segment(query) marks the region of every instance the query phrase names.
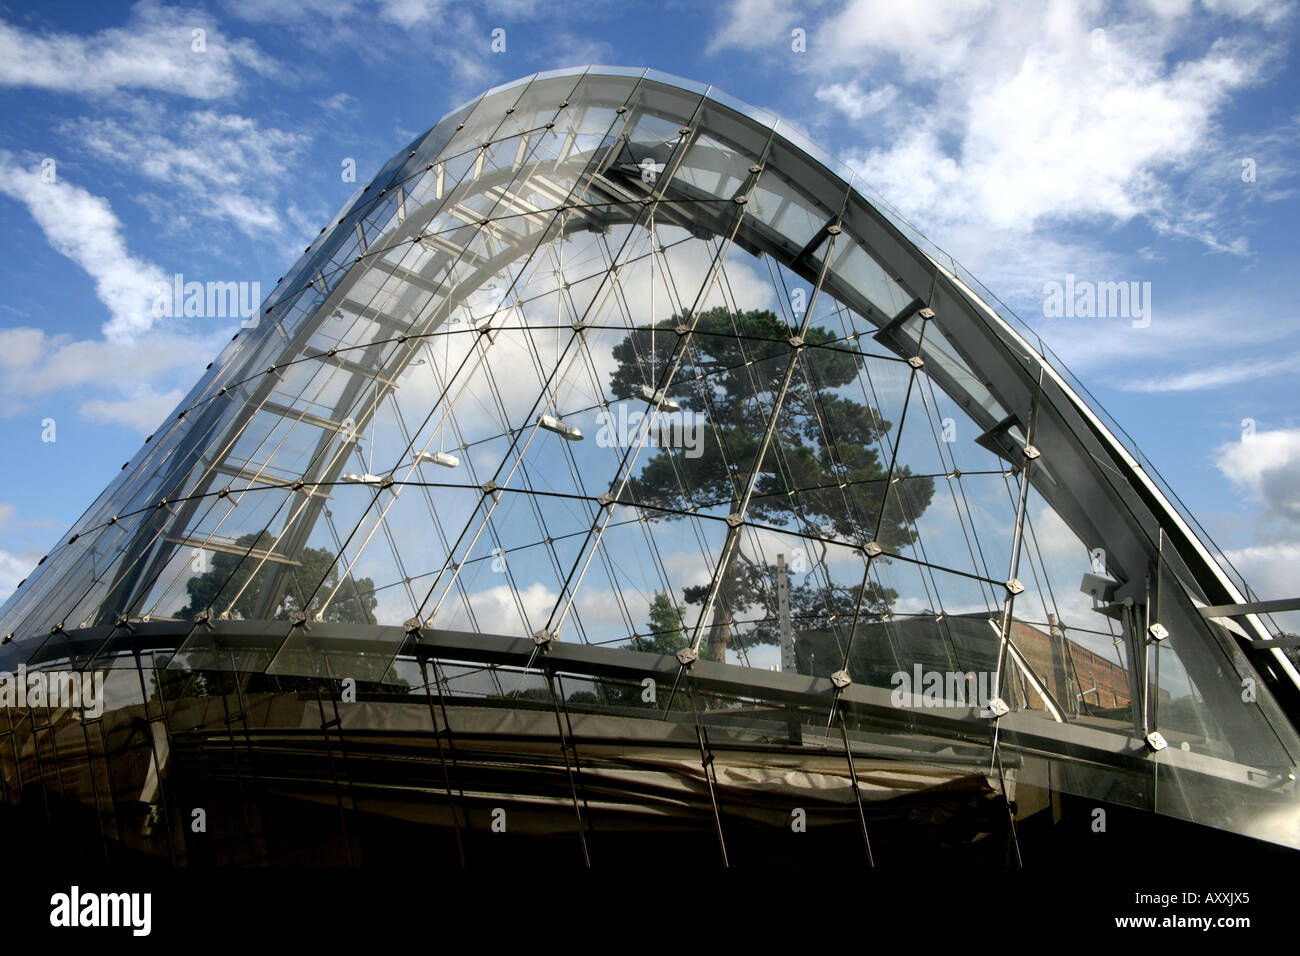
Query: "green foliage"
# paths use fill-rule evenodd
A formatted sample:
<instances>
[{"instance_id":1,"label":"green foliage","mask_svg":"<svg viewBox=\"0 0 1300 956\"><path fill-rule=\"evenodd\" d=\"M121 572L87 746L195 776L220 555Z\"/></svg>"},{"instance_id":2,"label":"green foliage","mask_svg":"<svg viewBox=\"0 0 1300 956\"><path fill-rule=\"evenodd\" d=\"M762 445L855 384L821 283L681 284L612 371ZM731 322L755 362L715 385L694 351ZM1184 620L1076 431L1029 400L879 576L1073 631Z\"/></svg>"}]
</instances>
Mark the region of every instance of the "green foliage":
<instances>
[{"instance_id":1,"label":"green foliage","mask_svg":"<svg viewBox=\"0 0 1300 956\"><path fill-rule=\"evenodd\" d=\"M649 611L650 619L646 626L648 634L637 636L629 647L643 652L662 654L674 654L689 643L685 625L681 613L665 592L657 591Z\"/></svg>"},{"instance_id":2,"label":"green foliage","mask_svg":"<svg viewBox=\"0 0 1300 956\"><path fill-rule=\"evenodd\" d=\"M514 698L519 699L541 701L548 703L552 703L552 695L550 689L546 686L523 688L512 695Z\"/></svg>"},{"instance_id":3,"label":"green foliage","mask_svg":"<svg viewBox=\"0 0 1300 956\"><path fill-rule=\"evenodd\" d=\"M915 541L911 524L931 502L934 481L899 467L887 484L888 462L881 459L880 442L892 426L873 408L850 397L864 360L847 346L830 344L837 336L823 327L809 327L776 422L773 441L760 462L767 411L773 406L791 361L790 330L783 320L765 309L736 313L716 307L698 315L688 353L666 392L686 411L704 420L704 454L694 459L666 448L649 457L631 484L637 499L657 509L735 511L752 471L758 470L747 516L758 521L857 547L874 538L885 550L897 550ZM612 374L611 389L620 398L632 397L638 384L659 387L662 373L675 360L680 341L673 328L691 324L689 314L632 331L612 352L620 364ZM707 644L712 659L724 660L733 616L743 608L767 603L774 608L773 569L759 566L736 549L723 571ZM792 617L809 622L852 612L861 588L837 590L827 595L821 587L792 587ZM656 648L664 632L665 647L677 640L681 622L666 617L672 603L657 594L651 620ZM864 613L886 612L897 593L871 585L863 598ZM760 624L748 639L769 644L779 639L777 626ZM685 588L685 601L699 605L707 598L707 587ZM658 510L645 512L653 520L680 520L680 515Z\"/></svg>"}]
</instances>

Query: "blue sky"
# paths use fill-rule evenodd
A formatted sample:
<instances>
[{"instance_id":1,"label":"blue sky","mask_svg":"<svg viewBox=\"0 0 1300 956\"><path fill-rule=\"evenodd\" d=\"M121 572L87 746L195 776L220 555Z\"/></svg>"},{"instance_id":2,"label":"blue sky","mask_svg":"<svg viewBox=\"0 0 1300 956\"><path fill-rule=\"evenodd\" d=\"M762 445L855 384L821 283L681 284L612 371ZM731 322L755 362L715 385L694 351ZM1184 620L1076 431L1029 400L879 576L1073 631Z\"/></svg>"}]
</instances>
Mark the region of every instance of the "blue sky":
<instances>
[{"instance_id":1,"label":"blue sky","mask_svg":"<svg viewBox=\"0 0 1300 956\"><path fill-rule=\"evenodd\" d=\"M8 593L137 449L239 326L239 319L156 318L152 290L159 279L258 282L265 295L351 193L415 135L484 88L539 70L593 62L651 67L707 83L782 116L843 161L1034 328L1133 437L1264 598L1300 594L1300 407L1295 380L1300 357L1300 313L1292 293L1300 243L1300 75L1293 57L1300 16L1293 4L1271 0L1147 0L1133 3L856 0L846 3L739 0L723 3L490 0L483 3L215 0L203 6L95 3L0 4L0 437L7 452L0 488L0 592ZM1149 316L1048 316L1045 289L1073 283L1127 282L1149 290ZM343 181L345 161L354 160L357 182ZM496 30L505 30L505 52L492 50Z\"/></svg>"}]
</instances>

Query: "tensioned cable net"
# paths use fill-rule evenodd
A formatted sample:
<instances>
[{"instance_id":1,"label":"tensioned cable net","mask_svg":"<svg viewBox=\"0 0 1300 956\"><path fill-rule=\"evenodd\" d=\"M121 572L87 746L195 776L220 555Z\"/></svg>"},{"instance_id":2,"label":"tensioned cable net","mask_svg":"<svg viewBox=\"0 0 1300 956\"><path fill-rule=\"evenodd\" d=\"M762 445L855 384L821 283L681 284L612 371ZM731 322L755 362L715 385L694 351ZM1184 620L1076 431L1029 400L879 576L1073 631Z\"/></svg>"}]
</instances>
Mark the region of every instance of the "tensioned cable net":
<instances>
[{"instance_id":1,"label":"tensioned cable net","mask_svg":"<svg viewBox=\"0 0 1300 956\"><path fill-rule=\"evenodd\" d=\"M404 641L421 629L530 637L540 657L554 641L676 655L685 674L697 658L892 692L903 708L968 704L971 734L988 736L993 766L1004 713L1151 744L1162 767L1248 767L1271 794L1293 794L1297 736L1270 689L1297 676L1282 654L1251 662L1233 635L1269 636L1253 616L1226 627L1203 618L1197 607L1242 599L1230 577L1049 361L791 129L712 90L643 70L586 69L537 75L491 91L448 116L397 156L334 219L177 409L2 610L12 659L48 660L71 632L173 621L178 638L171 667L216 667L216 635L227 622L260 623L238 669L290 674L392 676ZM1294 813L1267 825L1233 818L1218 794L1196 804L1204 821L1300 846ZM311 637L313 624L356 624L368 646L320 651Z\"/></svg>"}]
</instances>

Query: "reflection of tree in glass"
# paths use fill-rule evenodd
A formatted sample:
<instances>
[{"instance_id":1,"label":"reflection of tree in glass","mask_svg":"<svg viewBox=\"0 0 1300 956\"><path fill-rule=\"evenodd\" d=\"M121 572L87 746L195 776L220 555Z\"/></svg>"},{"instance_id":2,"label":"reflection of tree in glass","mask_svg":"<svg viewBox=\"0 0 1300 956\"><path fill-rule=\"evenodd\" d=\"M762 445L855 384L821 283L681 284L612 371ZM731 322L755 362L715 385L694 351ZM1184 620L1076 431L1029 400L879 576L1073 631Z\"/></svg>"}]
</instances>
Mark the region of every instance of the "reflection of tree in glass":
<instances>
[{"instance_id":1,"label":"reflection of tree in glass","mask_svg":"<svg viewBox=\"0 0 1300 956\"><path fill-rule=\"evenodd\" d=\"M912 478L907 467L897 467L882 520L887 465L877 448L891 426L875 409L852 398L853 390L840 388L855 382L864 361L848 344L828 345L836 336L824 327L809 328L778 417L772 444L757 467L757 479L746 516L751 520L858 547L873 538L887 551L911 544L916 534L909 526L930 503L934 484L929 477ZM646 460L631 484L637 501L656 507L682 512L695 508L718 516L735 513L760 451L768 416L791 360L790 327L772 312L761 310L735 313L717 307L700 314L686 355L666 393L697 421L703 421L703 454L692 459L677 449L663 448ZM765 605L767 622L750 631L749 640L769 644L778 639L772 583L775 571L736 548L722 571L704 653L713 660L724 660L737 614L747 607ZM656 387L682 341L673 330L691 319L675 316L654 326L635 329L612 352L619 364L612 377L612 391L618 398L636 397L638 386ZM851 617L861 588L858 584L836 590L804 585L792 587L791 608L796 628L835 615ZM870 581L862 606L864 613L884 613L897 594ZM708 586L685 587L686 602L702 606ZM646 511L651 520L683 520L670 511Z\"/></svg>"},{"instance_id":2,"label":"reflection of tree in glass","mask_svg":"<svg viewBox=\"0 0 1300 956\"><path fill-rule=\"evenodd\" d=\"M218 552L212 558L210 570L194 577L186 584L191 602L178 613L183 619L192 620L197 613L212 606L222 610L233 595L239 594L229 612L237 619L252 619L262 598L262 590L278 573L280 593L272 618L286 621L301 610L313 618L339 581L339 568L335 554L323 548L303 548L297 556L298 565L281 565L261 561L255 554L247 556ZM349 574L324 612L321 620L342 623L376 623L373 612L378 602L373 594L374 584L371 578L352 579ZM258 553L273 549L277 540L265 531L256 535L247 534L233 542L243 553L252 549ZM305 607L307 600L314 593L310 608Z\"/></svg>"},{"instance_id":3,"label":"reflection of tree in glass","mask_svg":"<svg viewBox=\"0 0 1300 956\"><path fill-rule=\"evenodd\" d=\"M674 654L688 645L689 640L681 613L665 592L656 591L649 612L649 621L646 626L647 634L639 635L628 645L630 649L651 653L664 654Z\"/></svg>"},{"instance_id":4,"label":"reflection of tree in glass","mask_svg":"<svg viewBox=\"0 0 1300 956\"><path fill-rule=\"evenodd\" d=\"M649 620L642 631L625 648L648 653L672 655L689 645L689 636L680 611L664 591L656 591L649 610ZM663 708L667 703L656 694L653 699L647 699L646 688L642 682L634 680L596 682L596 690L582 690L568 696L568 702L576 705L601 706L610 705L641 708ZM674 709L683 709L690 705L687 698L679 696L673 702Z\"/></svg>"}]
</instances>

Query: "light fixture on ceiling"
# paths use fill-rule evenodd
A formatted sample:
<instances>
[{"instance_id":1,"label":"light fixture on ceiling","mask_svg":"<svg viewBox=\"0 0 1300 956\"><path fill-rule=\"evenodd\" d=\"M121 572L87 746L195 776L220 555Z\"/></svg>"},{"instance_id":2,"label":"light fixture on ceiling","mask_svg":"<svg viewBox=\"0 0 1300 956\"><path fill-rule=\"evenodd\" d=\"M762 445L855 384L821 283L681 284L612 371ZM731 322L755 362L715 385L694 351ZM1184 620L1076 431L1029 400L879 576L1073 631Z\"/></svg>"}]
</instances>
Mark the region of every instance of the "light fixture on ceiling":
<instances>
[{"instance_id":1,"label":"light fixture on ceiling","mask_svg":"<svg viewBox=\"0 0 1300 956\"><path fill-rule=\"evenodd\" d=\"M681 405L674 399L662 392L657 392L649 386L644 384L637 384L633 389L635 394L639 397L661 409L673 412L681 411Z\"/></svg>"},{"instance_id":2,"label":"light fixture on ceiling","mask_svg":"<svg viewBox=\"0 0 1300 956\"><path fill-rule=\"evenodd\" d=\"M457 468L460 463L460 459L456 456L446 452L442 451L433 452L421 451L414 456L414 461L417 465L423 462L428 462L448 468Z\"/></svg>"},{"instance_id":3,"label":"light fixture on ceiling","mask_svg":"<svg viewBox=\"0 0 1300 956\"><path fill-rule=\"evenodd\" d=\"M582 433L577 427L566 424L560 417L544 414L539 417L538 424L542 428L555 433L570 441L579 441L583 439Z\"/></svg>"}]
</instances>

